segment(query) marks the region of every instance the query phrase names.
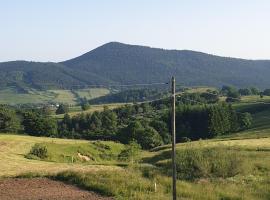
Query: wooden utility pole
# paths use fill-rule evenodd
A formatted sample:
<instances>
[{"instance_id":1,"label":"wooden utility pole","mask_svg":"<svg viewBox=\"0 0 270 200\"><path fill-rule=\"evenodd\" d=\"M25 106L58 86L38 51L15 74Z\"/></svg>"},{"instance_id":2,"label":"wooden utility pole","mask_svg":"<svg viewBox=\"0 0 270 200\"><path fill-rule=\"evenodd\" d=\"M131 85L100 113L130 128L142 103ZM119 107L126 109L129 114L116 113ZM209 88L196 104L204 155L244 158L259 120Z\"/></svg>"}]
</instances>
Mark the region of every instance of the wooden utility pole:
<instances>
[{"instance_id":1,"label":"wooden utility pole","mask_svg":"<svg viewBox=\"0 0 270 200\"><path fill-rule=\"evenodd\" d=\"M172 111L171 117L171 121L172 141L172 174L173 192L173 200L176 200L176 164L175 160L176 156L176 149L175 144L176 146L176 141L175 130L176 132L175 123L175 97L176 99L175 92L175 79L176 78L172 77L172 96L172 108L171 113Z\"/></svg>"}]
</instances>

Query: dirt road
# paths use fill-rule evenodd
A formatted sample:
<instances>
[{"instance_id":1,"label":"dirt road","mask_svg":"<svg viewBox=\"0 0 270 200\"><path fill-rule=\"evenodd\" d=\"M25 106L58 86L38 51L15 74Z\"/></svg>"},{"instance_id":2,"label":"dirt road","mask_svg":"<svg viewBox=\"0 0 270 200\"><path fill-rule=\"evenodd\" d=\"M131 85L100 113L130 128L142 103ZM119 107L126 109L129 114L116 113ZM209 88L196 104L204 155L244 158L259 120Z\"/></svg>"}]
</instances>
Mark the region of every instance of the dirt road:
<instances>
[{"instance_id":1,"label":"dirt road","mask_svg":"<svg viewBox=\"0 0 270 200\"><path fill-rule=\"evenodd\" d=\"M94 193L82 190L74 186L68 185L64 183L56 181L51 180L46 178L36 178L32 179L6 179L0 180L0 199L3 200L111 200L113 198L103 197Z\"/></svg>"}]
</instances>

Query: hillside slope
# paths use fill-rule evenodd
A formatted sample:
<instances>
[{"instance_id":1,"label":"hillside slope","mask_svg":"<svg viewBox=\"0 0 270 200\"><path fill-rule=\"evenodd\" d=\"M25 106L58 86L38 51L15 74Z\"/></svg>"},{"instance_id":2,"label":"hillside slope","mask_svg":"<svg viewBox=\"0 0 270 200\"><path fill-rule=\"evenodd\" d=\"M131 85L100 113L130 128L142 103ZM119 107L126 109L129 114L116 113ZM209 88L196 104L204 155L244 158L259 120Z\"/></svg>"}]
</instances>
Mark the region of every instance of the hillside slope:
<instances>
[{"instance_id":1,"label":"hillside slope","mask_svg":"<svg viewBox=\"0 0 270 200\"><path fill-rule=\"evenodd\" d=\"M163 82L168 81L173 74L176 78L178 83L185 85L200 85L213 86L232 85L240 87L255 86L261 88L268 88L270 85L270 61L258 61L220 57L198 52L184 50L180 51L176 50L168 50L111 42L95 49L83 55L73 59L59 63L46 63L19 61L0 63L0 89L9 86L15 86L20 89L27 87L39 89L54 88L71 88L75 85L85 86L91 84L127 84L140 83Z\"/></svg>"},{"instance_id":2,"label":"hillside slope","mask_svg":"<svg viewBox=\"0 0 270 200\"><path fill-rule=\"evenodd\" d=\"M233 85L241 87L247 86L268 87L270 83L269 77L270 73L270 61L255 61L220 57L198 52L183 50L183 51L159 49L133 45L129 45L113 42L104 45L77 58L62 63L72 69L77 69L92 73L104 77L109 80L125 84L166 81L173 75L174 75L179 83L186 85L196 85L219 86L227 84Z\"/></svg>"}]
</instances>

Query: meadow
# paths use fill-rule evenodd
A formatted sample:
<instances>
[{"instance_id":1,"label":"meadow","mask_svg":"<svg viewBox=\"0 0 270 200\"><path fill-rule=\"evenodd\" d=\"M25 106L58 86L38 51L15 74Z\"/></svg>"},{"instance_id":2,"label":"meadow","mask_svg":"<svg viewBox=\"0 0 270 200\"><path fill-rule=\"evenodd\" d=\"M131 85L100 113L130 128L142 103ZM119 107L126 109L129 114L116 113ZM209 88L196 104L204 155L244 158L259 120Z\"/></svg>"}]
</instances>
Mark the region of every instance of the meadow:
<instances>
[{"instance_id":1,"label":"meadow","mask_svg":"<svg viewBox=\"0 0 270 200\"><path fill-rule=\"evenodd\" d=\"M106 196L113 196L117 199L170 199L171 191L170 164L170 145L156 148L149 151L142 151L140 155L140 161L137 163L124 163L117 160L117 155L124 147L121 143L93 141L60 139L0 134L0 159L1 177L22 177L30 178L38 176L45 176L55 180L65 181L79 186L85 189L99 193ZM229 177L219 177L203 176L193 180L179 179L177 182L178 198L187 199L249 199L269 199L270 193L270 137L266 137L255 139L250 138L242 139L219 139L199 141L177 144L178 155L182 155L181 152L186 149L199 149L199 152L205 149L209 149L217 147L222 147L227 148L239 157L241 157L241 170L235 176ZM25 157L29 152L32 146L37 143L46 145L50 154L49 158L44 160L32 159L28 159ZM77 151L92 158L89 162L83 162L78 159ZM75 157L75 161L71 162L71 157Z\"/></svg>"},{"instance_id":2,"label":"meadow","mask_svg":"<svg viewBox=\"0 0 270 200\"><path fill-rule=\"evenodd\" d=\"M103 96L108 94L111 92L107 89L103 88L91 88L71 90L43 90L27 89L27 92L19 92L14 88L10 87L5 89L0 90L0 104L9 104L13 105L20 104L46 104L50 102L53 103L63 103L71 105L75 105L79 103L79 98L82 98L91 99Z\"/></svg>"},{"instance_id":3,"label":"meadow","mask_svg":"<svg viewBox=\"0 0 270 200\"><path fill-rule=\"evenodd\" d=\"M63 181L100 194L106 196L112 196L116 199L121 200L125 199L136 200L154 199L161 200L171 199L171 145L166 145L154 148L149 151L141 150L137 162L119 160L119 155L127 146L120 143L109 141L96 141L61 139L8 134L0 134L0 177L18 177L22 178L45 177L55 180ZM248 130L207 140L202 140L177 144L177 198L191 200L251 200L255 199L264 200L270 199L270 117L270 108L266 105L241 102L234 105L239 111L248 111L252 112L253 122L252 127ZM49 157L42 159L27 156L34 144L41 144L47 147ZM81 160L78 153L89 157L88 161ZM78 107L73 109L72 114L77 114L81 112ZM97 109L103 109L102 105ZM90 109L87 113L94 111Z\"/></svg>"}]
</instances>

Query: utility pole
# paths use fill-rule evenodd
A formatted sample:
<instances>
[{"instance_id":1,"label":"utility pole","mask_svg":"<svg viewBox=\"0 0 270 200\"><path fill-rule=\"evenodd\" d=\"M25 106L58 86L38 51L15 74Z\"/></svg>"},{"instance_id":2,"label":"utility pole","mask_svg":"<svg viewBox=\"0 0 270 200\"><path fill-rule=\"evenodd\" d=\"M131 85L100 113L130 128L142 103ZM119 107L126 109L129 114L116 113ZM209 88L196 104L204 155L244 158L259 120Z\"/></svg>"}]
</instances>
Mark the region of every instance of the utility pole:
<instances>
[{"instance_id":1,"label":"utility pole","mask_svg":"<svg viewBox=\"0 0 270 200\"><path fill-rule=\"evenodd\" d=\"M171 122L172 140L172 173L173 171L172 175L173 191L173 200L176 200L176 164L175 160L176 156L176 149L175 144L176 146L176 141L175 130L176 132L175 123L175 97L176 99L175 92L175 79L176 78L172 77L171 85L172 93L172 108L171 113L172 111L171 118Z\"/></svg>"}]
</instances>

